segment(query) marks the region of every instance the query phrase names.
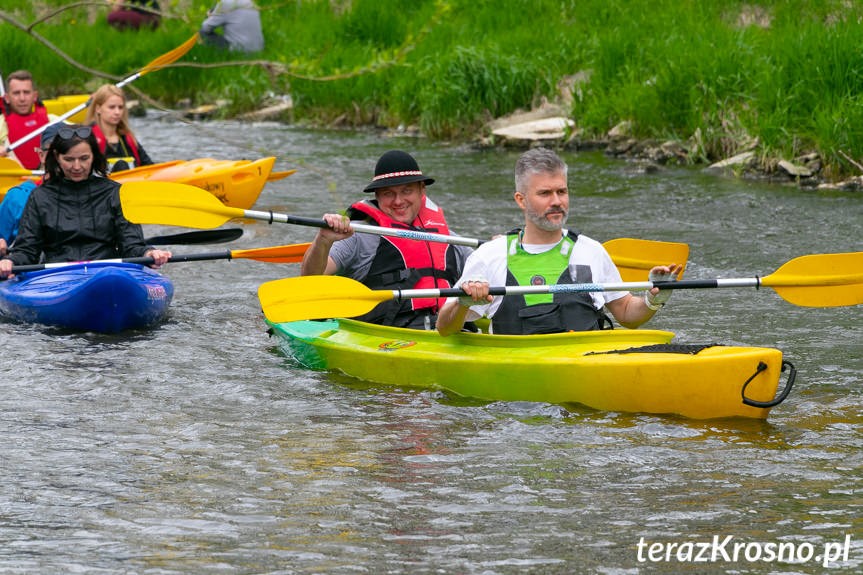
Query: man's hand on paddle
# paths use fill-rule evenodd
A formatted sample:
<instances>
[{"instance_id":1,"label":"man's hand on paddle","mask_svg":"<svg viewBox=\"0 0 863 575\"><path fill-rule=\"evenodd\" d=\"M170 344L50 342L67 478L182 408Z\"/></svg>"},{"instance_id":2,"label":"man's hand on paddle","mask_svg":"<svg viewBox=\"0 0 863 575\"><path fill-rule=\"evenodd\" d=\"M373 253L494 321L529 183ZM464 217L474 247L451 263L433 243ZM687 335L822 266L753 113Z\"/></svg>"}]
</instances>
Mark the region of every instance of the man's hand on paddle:
<instances>
[{"instance_id":1,"label":"man's hand on paddle","mask_svg":"<svg viewBox=\"0 0 863 575\"><path fill-rule=\"evenodd\" d=\"M649 273L649 281L653 282L666 281L677 281L684 266L677 264L672 264L668 266L657 266L652 268ZM660 288L654 287L645 294L645 301L650 309L655 310L663 306L670 297L673 290L661 290Z\"/></svg>"},{"instance_id":2,"label":"man's hand on paddle","mask_svg":"<svg viewBox=\"0 0 863 575\"><path fill-rule=\"evenodd\" d=\"M466 295L459 297L459 305L466 307L470 307L474 305L487 303L491 302L493 298L489 294L489 284L485 278L476 278L467 280L460 286Z\"/></svg>"}]
</instances>

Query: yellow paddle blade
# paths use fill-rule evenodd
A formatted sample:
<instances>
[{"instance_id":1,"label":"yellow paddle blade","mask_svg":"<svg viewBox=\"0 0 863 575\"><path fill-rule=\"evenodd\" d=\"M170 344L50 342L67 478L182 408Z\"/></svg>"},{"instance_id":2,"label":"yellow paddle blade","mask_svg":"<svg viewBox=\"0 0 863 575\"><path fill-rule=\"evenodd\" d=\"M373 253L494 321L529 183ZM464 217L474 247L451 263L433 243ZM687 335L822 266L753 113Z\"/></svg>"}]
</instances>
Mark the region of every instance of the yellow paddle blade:
<instances>
[{"instance_id":1,"label":"yellow paddle blade","mask_svg":"<svg viewBox=\"0 0 863 575\"><path fill-rule=\"evenodd\" d=\"M305 253L311 245L310 243L304 243L265 248L242 250L235 250L231 252L232 259L243 258L272 263L296 263L301 262Z\"/></svg>"},{"instance_id":2,"label":"yellow paddle blade","mask_svg":"<svg viewBox=\"0 0 863 575\"><path fill-rule=\"evenodd\" d=\"M122 183L120 190L121 205L126 218L133 223L170 225L206 229L217 228L230 219L244 217L244 210L226 206L210 193L195 186L170 182L143 182Z\"/></svg>"},{"instance_id":3,"label":"yellow paddle blade","mask_svg":"<svg viewBox=\"0 0 863 575\"><path fill-rule=\"evenodd\" d=\"M856 305L863 303L863 251L854 253L818 254L802 256L789 261L772 274L762 278L762 285L771 287L785 300L796 305L812 307L830 307Z\"/></svg>"},{"instance_id":4,"label":"yellow paddle blade","mask_svg":"<svg viewBox=\"0 0 863 575\"><path fill-rule=\"evenodd\" d=\"M198 41L198 33L196 32L192 37L176 48L158 57L143 67L140 72L141 76L145 74L163 67L177 60L189 51Z\"/></svg>"},{"instance_id":5,"label":"yellow paddle blade","mask_svg":"<svg viewBox=\"0 0 863 575\"><path fill-rule=\"evenodd\" d=\"M267 181L275 181L283 179L295 173L297 171L296 170L291 170L280 172L271 172L267 178Z\"/></svg>"},{"instance_id":6,"label":"yellow paddle blade","mask_svg":"<svg viewBox=\"0 0 863 575\"><path fill-rule=\"evenodd\" d=\"M353 317L370 311L379 303L393 299L393 292L384 290L371 290L362 284L349 278L338 276L303 276L266 282L259 287L258 296L266 318L273 323L340 317Z\"/></svg>"},{"instance_id":7,"label":"yellow paddle blade","mask_svg":"<svg viewBox=\"0 0 863 575\"><path fill-rule=\"evenodd\" d=\"M685 266L678 277L682 277L688 258L689 249L688 244L626 238L622 238L607 241L603 245L620 272L623 282L634 282L647 281L650 269L656 266L663 266L675 263Z\"/></svg>"}]
</instances>

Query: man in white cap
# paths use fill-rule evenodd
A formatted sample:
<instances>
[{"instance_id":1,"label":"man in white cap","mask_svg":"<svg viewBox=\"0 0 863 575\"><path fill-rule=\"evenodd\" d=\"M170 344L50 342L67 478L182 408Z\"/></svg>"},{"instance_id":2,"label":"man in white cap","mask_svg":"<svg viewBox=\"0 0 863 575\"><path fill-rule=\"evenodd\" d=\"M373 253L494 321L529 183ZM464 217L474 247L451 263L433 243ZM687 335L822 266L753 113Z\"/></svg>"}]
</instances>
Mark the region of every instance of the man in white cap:
<instances>
[{"instance_id":1,"label":"man in white cap","mask_svg":"<svg viewBox=\"0 0 863 575\"><path fill-rule=\"evenodd\" d=\"M451 287L459 276L471 249L463 246L366 234L355 234L349 221L363 219L379 226L450 235L442 209L426 196L426 187L435 181L424 175L412 155L398 150L391 150L382 155L376 165L373 181L362 191L374 194L374 199L361 200L347 209L347 216L326 213L323 218L330 227L319 230L302 262L301 275L341 275L360 281L371 289L419 289ZM429 298L384 302L357 319L373 323L418 329L433 329L442 299Z\"/></svg>"}]
</instances>

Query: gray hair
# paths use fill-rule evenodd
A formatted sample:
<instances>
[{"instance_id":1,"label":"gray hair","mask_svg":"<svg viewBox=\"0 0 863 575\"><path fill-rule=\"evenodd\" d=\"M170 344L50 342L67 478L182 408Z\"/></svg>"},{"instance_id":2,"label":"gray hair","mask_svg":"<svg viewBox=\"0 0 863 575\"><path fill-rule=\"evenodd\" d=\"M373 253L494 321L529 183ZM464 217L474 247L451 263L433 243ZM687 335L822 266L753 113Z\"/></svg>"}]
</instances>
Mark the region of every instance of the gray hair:
<instances>
[{"instance_id":1,"label":"gray hair","mask_svg":"<svg viewBox=\"0 0 863 575\"><path fill-rule=\"evenodd\" d=\"M529 177L535 174L556 174L561 172L566 176L568 172L568 166L555 152L547 148L533 148L522 154L517 161L515 169L515 187L518 192L526 195Z\"/></svg>"}]
</instances>

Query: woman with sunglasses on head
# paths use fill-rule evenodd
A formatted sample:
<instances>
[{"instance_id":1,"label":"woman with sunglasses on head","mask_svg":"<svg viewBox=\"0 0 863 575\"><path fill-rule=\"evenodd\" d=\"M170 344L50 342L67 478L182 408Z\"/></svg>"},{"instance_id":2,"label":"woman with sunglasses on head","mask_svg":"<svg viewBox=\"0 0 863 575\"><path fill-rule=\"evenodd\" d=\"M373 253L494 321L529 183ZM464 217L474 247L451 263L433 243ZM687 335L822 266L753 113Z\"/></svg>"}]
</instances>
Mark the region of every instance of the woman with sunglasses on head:
<instances>
[{"instance_id":1,"label":"woman with sunglasses on head","mask_svg":"<svg viewBox=\"0 0 863 575\"><path fill-rule=\"evenodd\" d=\"M100 149L108 161L109 172L118 171L152 164L154 163L137 139L129 126L128 113L124 92L113 84L105 84L94 93L92 102L87 112L85 123L91 125L95 134Z\"/></svg>"},{"instance_id":2,"label":"woman with sunglasses on head","mask_svg":"<svg viewBox=\"0 0 863 575\"><path fill-rule=\"evenodd\" d=\"M141 225L130 223L123 215L119 194L120 184L105 177L106 162L91 128L83 125L65 125L60 128L47 151L45 162L46 181L32 191L21 218L17 238L10 255L0 261L0 278L9 278L13 265L37 264L44 255L44 263L89 261L93 260L147 256L155 258L152 267L157 268L166 263L172 253L145 245Z\"/></svg>"}]
</instances>

